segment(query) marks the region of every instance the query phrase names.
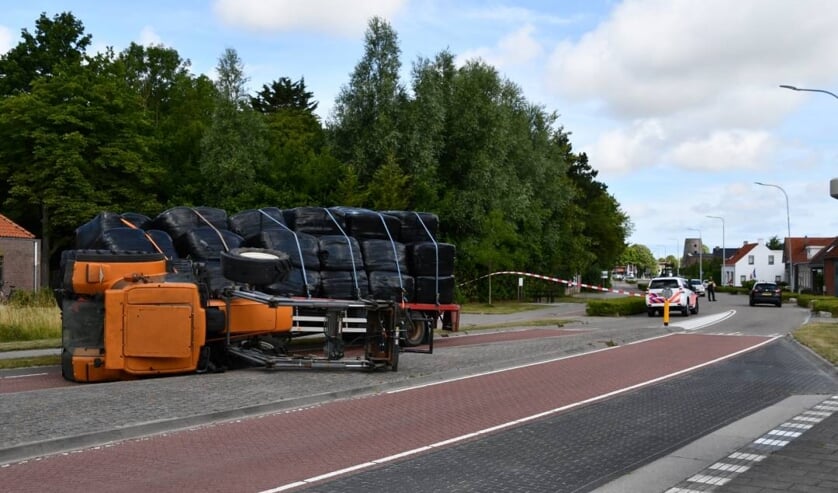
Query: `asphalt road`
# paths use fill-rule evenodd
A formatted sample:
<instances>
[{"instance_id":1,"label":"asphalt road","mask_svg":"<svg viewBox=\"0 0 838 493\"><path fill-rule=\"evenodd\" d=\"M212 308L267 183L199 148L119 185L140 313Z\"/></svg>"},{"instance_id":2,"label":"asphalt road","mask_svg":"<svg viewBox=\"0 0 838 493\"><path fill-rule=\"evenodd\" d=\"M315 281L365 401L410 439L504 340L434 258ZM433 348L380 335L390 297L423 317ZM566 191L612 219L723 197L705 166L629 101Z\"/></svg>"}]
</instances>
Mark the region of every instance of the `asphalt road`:
<instances>
[{"instance_id":1,"label":"asphalt road","mask_svg":"<svg viewBox=\"0 0 838 493\"><path fill-rule=\"evenodd\" d=\"M673 316L667 328L658 317L578 318L579 306L555 305L521 315L493 316L494 324L512 320L522 328L499 335L469 335L447 338L431 356L404 354L399 373L241 371L223 374L13 391L0 398L1 484L10 491L86 491L93 489L121 491L255 491L287 489L321 491L584 491L602 487L734 422L795 396L838 392L834 370L784 336L806 319L807 311L794 307L748 307L746 298L720 294L717 303L702 302L699 316ZM526 318L565 320L561 327L526 328ZM465 335L478 318L464 315L461 326ZM32 459L57 450L67 453Z\"/></svg>"}]
</instances>

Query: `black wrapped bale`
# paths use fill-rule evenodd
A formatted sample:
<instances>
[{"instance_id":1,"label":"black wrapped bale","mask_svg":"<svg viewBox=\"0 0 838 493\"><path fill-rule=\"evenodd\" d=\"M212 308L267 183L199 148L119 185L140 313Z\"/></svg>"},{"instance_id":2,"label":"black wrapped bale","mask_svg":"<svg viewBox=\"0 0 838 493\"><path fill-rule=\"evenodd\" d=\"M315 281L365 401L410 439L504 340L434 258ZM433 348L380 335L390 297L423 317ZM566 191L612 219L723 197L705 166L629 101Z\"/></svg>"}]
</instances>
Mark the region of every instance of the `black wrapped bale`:
<instances>
[{"instance_id":1,"label":"black wrapped bale","mask_svg":"<svg viewBox=\"0 0 838 493\"><path fill-rule=\"evenodd\" d=\"M403 273L400 276L397 272L379 271L372 271L368 273L370 297L377 300L386 300L398 302L405 301L411 301L414 297L414 278Z\"/></svg>"},{"instance_id":2,"label":"black wrapped bale","mask_svg":"<svg viewBox=\"0 0 838 493\"><path fill-rule=\"evenodd\" d=\"M286 225L282 210L275 207L268 207L266 208L246 210L229 217L229 229L243 237L246 241L266 230L286 229Z\"/></svg>"},{"instance_id":3,"label":"black wrapped bale","mask_svg":"<svg viewBox=\"0 0 838 493\"><path fill-rule=\"evenodd\" d=\"M352 271L321 271L321 291L323 297L335 299L346 299L351 300L369 297L369 285L367 275L363 270L358 270L354 276Z\"/></svg>"},{"instance_id":4,"label":"black wrapped bale","mask_svg":"<svg viewBox=\"0 0 838 493\"><path fill-rule=\"evenodd\" d=\"M321 279L320 272L313 270L306 270L304 278L302 269L298 268L293 268L288 274L287 278L283 281L264 286L260 286L259 289L264 292L269 294L283 296L302 296L321 297Z\"/></svg>"},{"instance_id":5,"label":"black wrapped bale","mask_svg":"<svg viewBox=\"0 0 838 493\"><path fill-rule=\"evenodd\" d=\"M198 227L182 235L180 239L175 241L175 246L180 257L188 257L194 260L219 260L221 251L228 251L242 246L243 239L238 235L228 230L220 230L207 226Z\"/></svg>"},{"instance_id":6,"label":"black wrapped bale","mask_svg":"<svg viewBox=\"0 0 838 493\"><path fill-rule=\"evenodd\" d=\"M345 226L341 221L340 217L331 213L328 209L320 207L297 207L299 208L287 209L283 211L286 223L293 231L319 236L341 234L341 229Z\"/></svg>"},{"instance_id":7,"label":"black wrapped bale","mask_svg":"<svg viewBox=\"0 0 838 493\"><path fill-rule=\"evenodd\" d=\"M147 230L145 232L147 236L160 250L168 259L175 259L179 257L173 242L169 234L161 230ZM153 250L157 252L157 249Z\"/></svg>"},{"instance_id":8,"label":"black wrapped bale","mask_svg":"<svg viewBox=\"0 0 838 493\"><path fill-rule=\"evenodd\" d=\"M399 241L403 243L409 243L427 241L437 238L439 229L439 220L438 216L432 213L408 211L384 211L385 214L398 218L400 222L400 237Z\"/></svg>"},{"instance_id":9,"label":"black wrapped bale","mask_svg":"<svg viewBox=\"0 0 838 493\"><path fill-rule=\"evenodd\" d=\"M404 275L409 274L406 249L404 244L387 240L379 240L373 239L361 241L361 249L365 266L367 271L387 271L400 272Z\"/></svg>"},{"instance_id":10,"label":"black wrapped bale","mask_svg":"<svg viewBox=\"0 0 838 493\"><path fill-rule=\"evenodd\" d=\"M126 212L121 214L122 219L130 223L130 227L145 229L151 220L149 217L143 214L131 212Z\"/></svg>"},{"instance_id":11,"label":"black wrapped bale","mask_svg":"<svg viewBox=\"0 0 838 493\"><path fill-rule=\"evenodd\" d=\"M147 229L157 229L166 231L177 245L182 236L193 229L200 227L205 227L211 225L220 230L228 230L228 217L226 211L221 209L206 207L187 207L181 206L169 209L161 213L147 224Z\"/></svg>"},{"instance_id":12,"label":"black wrapped bale","mask_svg":"<svg viewBox=\"0 0 838 493\"><path fill-rule=\"evenodd\" d=\"M319 253L321 270L341 271L342 270L350 271L354 270L361 271L365 269L360 246L357 240L352 237L347 237L340 235L327 235L319 237Z\"/></svg>"},{"instance_id":13,"label":"black wrapped bale","mask_svg":"<svg viewBox=\"0 0 838 493\"><path fill-rule=\"evenodd\" d=\"M116 228L122 228L126 226L121 215L113 212L100 212L93 219L75 229L75 249L96 249L98 244L100 244L100 238L103 232Z\"/></svg>"},{"instance_id":14,"label":"black wrapped bale","mask_svg":"<svg viewBox=\"0 0 838 493\"><path fill-rule=\"evenodd\" d=\"M380 213L369 209L357 208L339 206L330 208L336 218L339 217L339 222L345 225L344 229L347 235L352 236L360 241L366 239L372 239L391 240L398 241L400 237L401 221L396 217Z\"/></svg>"},{"instance_id":15,"label":"black wrapped bale","mask_svg":"<svg viewBox=\"0 0 838 493\"><path fill-rule=\"evenodd\" d=\"M312 235L281 229L263 231L257 235L245 241L245 246L273 249L287 253L291 262L294 267L300 267L304 265L308 270L320 270L319 245L319 239Z\"/></svg>"},{"instance_id":16,"label":"black wrapped bale","mask_svg":"<svg viewBox=\"0 0 838 493\"><path fill-rule=\"evenodd\" d=\"M153 245L143 230L128 228L130 227L115 227L107 230L103 232L93 248L111 251L116 253L121 252L136 252L153 253L157 252Z\"/></svg>"},{"instance_id":17,"label":"black wrapped bale","mask_svg":"<svg viewBox=\"0 0 838 493\"><path fill-rule=\"evenodd\" d=\"M410 269L410 273L415 276L450 276L454 274L454 266L456 249L453 244L445 243L420 242L407 245L408 259L408 264Z\"/></svg>"},{"instance_id":18,"label":"black wrapped bale","mask_svg":"<svg viewBox=\"0 0 838 493\"><path fill-rule=\"evenodd\" d=\"M454 276L447 276L438 278L427 276L416 276L414 279L415 287L414 298L413 302L420 303L437 303L436 293L439 292L439 304L448 304L453 303L454 297Z\"/></svg>"}]
</instances>

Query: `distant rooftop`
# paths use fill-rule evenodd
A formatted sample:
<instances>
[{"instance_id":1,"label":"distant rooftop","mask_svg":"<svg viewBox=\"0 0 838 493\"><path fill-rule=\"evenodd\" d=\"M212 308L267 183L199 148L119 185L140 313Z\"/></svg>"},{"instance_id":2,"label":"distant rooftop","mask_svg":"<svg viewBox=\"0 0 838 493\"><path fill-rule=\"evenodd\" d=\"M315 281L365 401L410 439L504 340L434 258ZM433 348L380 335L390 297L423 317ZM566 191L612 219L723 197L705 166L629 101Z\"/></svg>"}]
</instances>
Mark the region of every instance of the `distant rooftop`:
<instances>
[{"instance_id":1,"label":"distant rooftop","mask_svg":"<svg viewBox=\"0 0 838 493\"><path fill-rule=\"evenodd\" d=\"M0 238L11 238L30 239L34 239L35 235L31 233L0 213Z\"/></svg>"}]
</instances>

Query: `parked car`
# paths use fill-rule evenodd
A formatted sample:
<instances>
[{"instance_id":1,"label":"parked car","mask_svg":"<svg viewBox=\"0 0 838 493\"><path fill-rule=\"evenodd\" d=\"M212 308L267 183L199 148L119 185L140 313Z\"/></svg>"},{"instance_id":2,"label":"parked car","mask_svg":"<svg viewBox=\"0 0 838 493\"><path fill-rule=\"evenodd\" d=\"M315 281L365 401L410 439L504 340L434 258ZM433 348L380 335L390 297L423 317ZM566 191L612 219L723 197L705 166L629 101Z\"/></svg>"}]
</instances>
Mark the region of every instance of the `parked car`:
<instances>
[{"instance_id":1,"label":"parked car","mask_svg":"<svg viewBox=\"0 0 838 493\"><path fill-rule=\"evenodd\" d=\"M670 312L675 311L680 311L683 316L689 316L690 313L697 314L699 310L698 296L686 279L678 277L658 277L650 280L646 294L646 304L648 316L652 317L659 312L663 312L665 300L665 294L668 294L669 306Z\"/></svg>"},{"instance_id":2,"label":"parked car","mask_svg":"<svg viewBox=\"0 0 838 493\"><path fill-rule=\"evenodd\" d=\"M706 292L706 288L704 282L700 279L689 279L689 283L691 287L696 293L699 297L705 296Z\"/></svg>"},{"instance_id":3,"label":"parked car","mask_svg":"<svg viewBox=\"0 0 838 493\"><path fill-rule=\"evenodd\" d=\"M749 302L750 306L754 306L758 304L773 304L778 307L782 307L782 298L780 286L772 282L757 282L750 291L749 296Z\"/></svg>"}]
</instances>

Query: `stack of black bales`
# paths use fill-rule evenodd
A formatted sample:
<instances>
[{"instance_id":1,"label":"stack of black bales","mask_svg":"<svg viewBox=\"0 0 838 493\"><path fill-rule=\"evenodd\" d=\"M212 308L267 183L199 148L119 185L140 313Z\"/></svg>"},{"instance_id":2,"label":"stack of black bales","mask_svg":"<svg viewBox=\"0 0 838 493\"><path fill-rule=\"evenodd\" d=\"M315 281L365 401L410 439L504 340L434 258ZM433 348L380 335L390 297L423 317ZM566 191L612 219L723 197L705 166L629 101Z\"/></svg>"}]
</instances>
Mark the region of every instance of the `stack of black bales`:
<instances>
[{"instance_id":1,"label":"stack of black bales","mask_svg":"<svg viewBox=\"0 0 838 493\"><path fill-rule=\"evenodd\" d=\"M92 219L75 230L75 250L101 250L119 253L127 252L150 253L162 253L170 260L178 257L171 238L168 233L150 226L151 220L145 215L130 212L119 214L111 212L101 212Z\"/></svg>"},{"instance_id":2,"label":"stack of black bales","mask_svg":"<svg viewBox=\"0 0 838 493\"><path fill-rule=\"evenodd\" d=\"M329 208L304 207L282 210L274 207L246 210L229 217L225 210L208 207L174 207L152 218L132 213L119 214L104 212L76 230L76 249L104 249L116 252L162 252L170 259L189 259L207 273L212 294L231 283L221 277L220 252L240 247L257 247L287 252L293 268L285 280L257 288L270 294L348 299L369 298L434 304L453 303L455 246L438 242L439 218L431 213L407 211L375 211L367 209L338 206Z\"/></svg>"},{"instance_id":3,"label":"stack of black bales","mask_svg":"<svg viewBox=\"0 0 838 493\"><path fill-rule=\"evenodd\" d=\"M172 239L176 250L179 256L192 261L199 276L207 285L211 294L216 295L232 283L223 277L220 263L221 253L241 247L243 238L229 229L228 215L223 209L208 207L189 207L181 206L168 209L151 220L148 226L167 232Z\"/></svg>"}]
</instances>

